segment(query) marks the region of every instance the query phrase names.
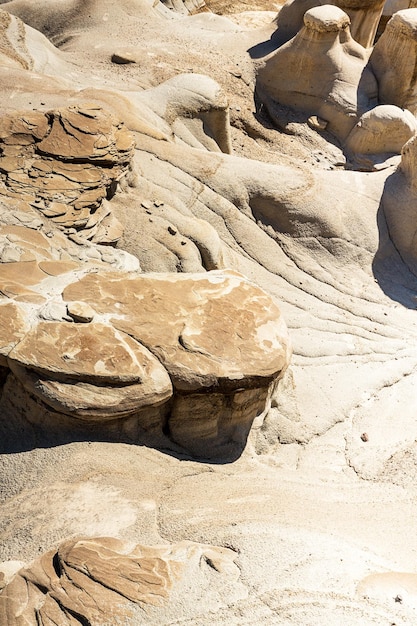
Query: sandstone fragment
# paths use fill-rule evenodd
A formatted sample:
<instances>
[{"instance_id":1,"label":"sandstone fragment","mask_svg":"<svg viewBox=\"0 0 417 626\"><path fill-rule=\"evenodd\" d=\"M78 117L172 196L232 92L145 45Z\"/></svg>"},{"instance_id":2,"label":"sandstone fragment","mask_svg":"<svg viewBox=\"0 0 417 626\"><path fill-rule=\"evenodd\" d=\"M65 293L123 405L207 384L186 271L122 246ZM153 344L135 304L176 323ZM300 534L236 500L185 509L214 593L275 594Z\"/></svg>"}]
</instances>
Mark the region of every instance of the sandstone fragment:
<instances>
[{"instance_id":1,"label":"sandstone fragment","mask_svg":"<svg viewBox=\"0 0 417 626\"><path fill-rule=\"evenodd\" d=\"M82 302L72 302L67 304L67 311L69 316L73 318L75 322L86 323L93 321L95 313L94 309L90 306Z\"/></svg>"},{"instance_id":2,"label":"sandstone fragment","mask_svg":"<svg viewBox=\"0 0 417 626\"><path fill-rule=\"evenodd\" d=\"M239 577L239 570L234 563L235 555L232 550L185 541L174 545L152 546L133 545L108 537L93 538L76 538L63 542L57 550L51 550L36 560L31 566L20 569L0 593L0 622L11 626L18 626L23 618L28 626L48 623L63 626L74 626L80 622L102 626L109 623L109 616L114 624L133 620L137 622L157 623L157 613L151 611L153 607L166 607L172 596L178 609L171 609L174 618L181 618L184 607L190 602L197 602L202 593L207 592L210 567L215 573L215 578L209 579L218 588L223 584L234 583ZM196 584L181 586L180 582L191 576ZM216 590L220 600L222 594Z\"/></svg>"}]
</instances>

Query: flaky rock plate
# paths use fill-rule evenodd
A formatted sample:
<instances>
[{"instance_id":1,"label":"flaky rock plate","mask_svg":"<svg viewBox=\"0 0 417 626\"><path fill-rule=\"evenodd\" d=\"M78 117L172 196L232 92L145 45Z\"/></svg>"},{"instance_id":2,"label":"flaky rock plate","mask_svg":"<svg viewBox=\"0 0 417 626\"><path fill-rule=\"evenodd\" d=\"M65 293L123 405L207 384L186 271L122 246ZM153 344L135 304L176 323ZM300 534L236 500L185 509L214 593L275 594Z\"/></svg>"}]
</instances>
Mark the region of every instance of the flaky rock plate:
<instances>
[{"instance_id":1,"label":"flaky rock plate","mask_svg":"<svg viewBox=\"0 0 417 626\"><path fill-rule=\"evenodd\" d=\"M217 387L223 390L251 386L266 386L287 367L290 350L284 323L278 308L267 294L235 272L212 272L208 275L146 275L120 280L120 276L91 274L64 289L64 300L84 300L102 314L109 314L114 327L133 336L159 358L168 371L177 390L191 391L203 388Z\"/></svg>"},{"instance_id":2,"label":"flaky rock plate","mask_svg":"<svg viewBox=\"0 0 417 626\"><path fill-rule=\"evenodd\" d=\"M48 624L52 626L75 626L82 623L100 626L130 623L156 623L151 607L165 605L175 590L180 595L180 601L187 603L187 595L191 593L198 600L198 594L192 589L174 589L185 575L194 577L202 590L206 587L207 571L225 583L230 578L234 583L239 577L239 571L234 562L235 555L232 550L188 542L154 547L137 545L133 547L125 542L110 538L82 538L63 542L60 547L45 554L30 566L20 570L0 594L0 622L8 626Z\"/></svg>"}]
</instances>

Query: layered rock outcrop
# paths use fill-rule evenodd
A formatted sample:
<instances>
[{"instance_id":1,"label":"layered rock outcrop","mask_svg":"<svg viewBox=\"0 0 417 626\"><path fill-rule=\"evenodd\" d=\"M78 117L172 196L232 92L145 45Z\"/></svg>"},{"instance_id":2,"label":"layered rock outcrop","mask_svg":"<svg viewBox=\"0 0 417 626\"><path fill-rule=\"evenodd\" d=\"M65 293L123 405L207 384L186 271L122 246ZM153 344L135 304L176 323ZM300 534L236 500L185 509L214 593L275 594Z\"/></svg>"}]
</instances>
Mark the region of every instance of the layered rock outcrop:
<instances>
[{"instance_id":1,"label":"layered rock outcrop","mask_svg":"<svg viewBox=\"0 0 417 626\"><path fill-rule=\"evenodd\" d=\"M240 572L234 561L237 555L230 549L184 541L175 545L150 546L134 545L112 538L76 538L62 543L58 549L46 553L29 566L19 570L10 581L0 581L0 622L8 626L17 626L23 622L29 626L48 623L52 626L75 626L82 623L97 626L142 623L153 624L168 623L162 616L166 612L173 619L184 617L190 611L190 607L205 593L210 592L221 605L228 602L230 595L241 596L243 591L238 582ZM192 585L183 583L190 578L194 580Z\"/></svg>"},{"instance_id":2,"label":"layered rock outcrop","mask_svg":"<svg viewBox=\"0 0 417 626\"><path fill-rule=\"evenodd\" d=\"M7 202L9 198L19 199L31 204L60 228L73 234L80 231L83 238L102 243L114 243L121 235L121 228L110 212L105 200L113 195L119 180L128 173L129 164L133 156L134 142L124 126L99 106L94 104L74 106L44 113L40 111L22 111L3 115L0 119L0 198Z\"/></svg>"}]
</instances>

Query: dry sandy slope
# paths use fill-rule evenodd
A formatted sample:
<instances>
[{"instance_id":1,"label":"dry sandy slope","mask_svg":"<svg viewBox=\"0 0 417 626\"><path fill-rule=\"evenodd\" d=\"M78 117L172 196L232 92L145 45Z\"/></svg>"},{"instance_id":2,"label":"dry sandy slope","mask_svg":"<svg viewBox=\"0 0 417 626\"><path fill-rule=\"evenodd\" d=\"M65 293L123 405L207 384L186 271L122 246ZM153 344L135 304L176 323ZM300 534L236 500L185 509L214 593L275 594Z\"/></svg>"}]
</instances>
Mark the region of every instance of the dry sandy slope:
<instances>
[{"instance_id":1,"label":"dry sandy slope","mask_svg":"<svg viewBox=\"0 0 417 626\"><path fill-rule=\"evenodd\" d=\"M235 156L300 167L307 181L312 176L316 186L310 195L286 192L298 210L310 209L327 226L335 214L343 216L332 237L311 236L298 240L275 234L265 215L259 214L260 225L241 212L236 190L248 185L248 171L239 180L241 161L225 161L223 174L217 178L198 166L206 159L191 150L185 163L184 153L158 154L157 141L139 135L137 162L139 186L114 201L120 216L147 195L153 200L170 193L172 207L190 206L194 215L208 221L219 233L231 264L278 297L293 337L294 357L285 392L279 393L265 422L255 425L247 447L238 460L222 464L202 463L143 446L95 441L46 444L28 427L20 432L16 446L1 456L0 560L29 561L67 537L78 534L112 535L148 544L187 539L234 548L244 587L228 605L216 606L203 598L198 606L185 607L183 617L172 622L169 609L160 613L159 624L276 624L319 625L414 624L417 608L417 590L405 593L394 577L391 586L365 601L355 594L358 582L372 572L417 570L415 458L417 433L415 417L416 338L415 279L406 272L376 221L380 194L389 171L370 175L329 171L340 158L340 152L306 130L298 137L283 136L262 127L253 117L253 63L246 50L269 39L272 29L244 30L217 16L170 17L141 1L40 2L34 12L28 1L15 0L3 6L46 33L61 50L49 58L45 70L56 78L18 92L5 82L2 107L56 106L70 90L91 86L141 91L182 72L206 73L220 83L230 98ZM137 64L118 66L109 61L113 50L133 45L141 60ZM288 170L276 173L277 188L291 187ZM261 173L271 186L275 175ZM175 223L174 210L166 218ZM136 241L138 255L145 255Z\"/></svg>"}]
</instances>

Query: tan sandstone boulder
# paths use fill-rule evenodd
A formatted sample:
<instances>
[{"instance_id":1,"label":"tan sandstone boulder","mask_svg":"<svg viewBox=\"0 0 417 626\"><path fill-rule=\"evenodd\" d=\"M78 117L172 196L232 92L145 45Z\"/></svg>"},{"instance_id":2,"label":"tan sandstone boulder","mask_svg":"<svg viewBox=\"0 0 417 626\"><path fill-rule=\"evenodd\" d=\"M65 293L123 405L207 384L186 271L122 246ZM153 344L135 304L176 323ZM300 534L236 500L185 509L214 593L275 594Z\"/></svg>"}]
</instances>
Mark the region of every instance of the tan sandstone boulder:
<instances>
[{"instance_id":1,"label":"tan sandstone boulder","mask_svg":"<svg viewBox=\"0 0 417 626\"><path fill-rule=\"evenodd\" d=\"M195 455L212 456L244 443L254 418L267 409L273 385L285 372L291 353L287 331L278 307L267 294L239 274L230 271L193 274L134 274L105 271L99 260L86 265L34 257L32 261L0 264L0 270L14 269L13 281L0 305L0 365L11 369L10 380L3 393L3 411L10 405L42 428L72 431L83 423L96 424L96 435L109 429L114 437L114 422L121 419L120 428L129 432L148 431L159 437L167 435L176 443Z\"/></svg>"},{"instance_id":2,"label":"tan sandstone boulder","mask_svg":"<svg viewBox=\"0 0 417 626\"><path fill-rule=\"evenodd\" d=\"M268 403L272 383L283 375L289 361L290 349L286 329L278 308L267 295L237 273L231 272L211 272L207 274L183 275L142 275L135 278L123 278L109 274L89 274L80 281L68 286L63 293L64 300L81 300L93 306L99 315L107 315L115 328L126 333L148 349L161 362L168 372L174 388L174 394L167 418L166 431L175 442L197 455L215 454L215 449L245 437L255 417L263 412Z\"/></svg>"}]
</instances>

